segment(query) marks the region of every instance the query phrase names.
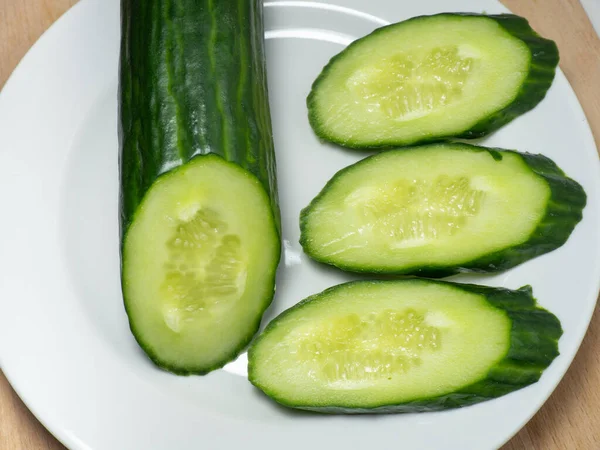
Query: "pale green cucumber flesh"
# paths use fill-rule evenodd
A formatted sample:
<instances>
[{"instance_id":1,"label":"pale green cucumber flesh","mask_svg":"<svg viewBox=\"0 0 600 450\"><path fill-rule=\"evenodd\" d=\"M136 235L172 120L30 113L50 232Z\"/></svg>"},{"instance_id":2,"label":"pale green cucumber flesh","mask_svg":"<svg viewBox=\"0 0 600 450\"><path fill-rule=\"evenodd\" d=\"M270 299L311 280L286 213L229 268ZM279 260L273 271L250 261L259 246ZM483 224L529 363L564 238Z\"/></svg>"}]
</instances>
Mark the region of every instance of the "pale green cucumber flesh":
<instances>
[{"instance_id":1,"label":"pale green cucumber flesh","mask_svg":"<svg viewBox=\"0 0 600 450\"><path fill-rule=\"evenodd\" d=\"M336 286L305 300L276 318L252 345L249 352L249 380L277 402L296 408L335 413L393 412L436 410L468 405L503 395L535 382L558 353L557 341L562 333L559 321L550 313L536 306L529 287L516 291L419 279L395 281L362 281Z\"/></svg>"},{"instance_id":2,"label":"pale green cucumber flesh","mask_svg":"<svg viewBox=\"0 0 600 450\"><path fill-rule=\"evenodd\" d=\"M429 145L385 152L368 158L338 172L301 214L301 242L307 254L316 260L351 271L386 273L424 273L432 277L462 271L491 272L508 268L562 245L581 218L581 211L586 200L581 186L569 179L550 161L544 157L454 143ZM554 169L546 174L546 166Z\"/></svg>"},{"instance_id":3,"label":"pale green cucumber flesh","mask_svg":"<svg viewBox=\"0 0 600 450\"><path fill-rule=\"evenodd\" d=\"M553 42L539 37L522 18L510 15L489 16L473 14L440 14L418 17L381 28L353 43L330 61L314 83L308 99L309 117L312 127L321 138L349 147L357 148L401 146L453 136L472 137L487 134L540 102L552 82L559 55Z\"/></svg>"},{"instance_id":4,"label":"pale green cucumber flesh","mask_svg":"<svg viewBox=\"0 0 600 450\"><path fill-rule=\"evenodd\" d=\"M148 191L135 214L124 239L122 280L124 297L132 331L140 344L157 365L177 373L205 373L233 359L257 331L262 314L273 297L275 272L279 257L279 238L269 198L259 180L244 169L215 155L197 156L186 164L158 178Z\"/></svg>"}]
</instances>

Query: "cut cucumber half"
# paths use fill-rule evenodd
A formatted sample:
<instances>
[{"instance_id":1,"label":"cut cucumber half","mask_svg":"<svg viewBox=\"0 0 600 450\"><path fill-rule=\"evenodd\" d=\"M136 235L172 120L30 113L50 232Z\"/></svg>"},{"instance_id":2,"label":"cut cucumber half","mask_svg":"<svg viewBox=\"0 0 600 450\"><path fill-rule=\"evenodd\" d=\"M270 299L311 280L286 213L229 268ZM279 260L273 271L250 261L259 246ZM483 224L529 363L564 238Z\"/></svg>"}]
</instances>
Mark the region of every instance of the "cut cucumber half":
<instances>
[{"instance_id":1,"label":"cut cucumber half","mask_svg":"<svg viewBox=\"0 0 600 450\"><path fill-rule=\"evenodd\" d=\"M125 236L123 251L123 268L122 279L124 298L132 329L139 343L158 365L178 373L204 373L232 359L250 340L258 328L262 314L272 299L276 268L279 255L279 238L268 195L257 178L238 166L215 155L200 156L159 178L148 191Z\"/></svg>"},{"instance_id":2,"label":"cut cucumber half","mask_svg":"<svg viewBox=\"0 0 600 450\"><path fill-rule=\"evenodd\" d=\"M262 0L121 0L121 43L119 81L119 99L121 274L124 300L130 326L137 341L156 365L178 374L204 374L226 364L240 353L258 330L262 314L274 296L276 270L280 256L280 219L276 180L276 168L267 87Z\"/></svg>"},{"instance_id":3,"label":"cut cucumber half","mask_svg":"<svg viewBox=\"0 0 600 450\"><path fill-rule=\"evenodd\" d=\"M523 18L507 14L490 16L474 14L445 14L422 16L378 29L371 34L355 41L328 63L314 83L307 100L310 124L320 138L351 148L366 148L400 146L430 141L453 136L471 138L484 136L536 106L544 97L553 80L559 57L555 43L537 35Z\"/></svg>"},{"instance_id":4,"label":"cut cucumber half","mask_svg":"<svg viewBox=\"0 0 600 450\"><path fill-rule=\"evenodd\" d=\"M530 287L512 290L421 279L408 279L397 281L360 281L340 285L308 298L285 312L271 322L249 350L249 378L252 383L279 403L291 407L330 413L370 413L431 411L466 406L504 395L536 382L558 354L557 342L562 334L559 319L536 305Z\"/></svg>"},{"instance_id":5,"label":"cut cucumber half","mask_svg":"<svg viewBox=\"0 0 600 450\"><path fill-rule=\"evenodd\" d=\"M585 193L580 185L567 177L552 161L543 156L455 143L441 143L384 152L365 159L338 172L301 214L301 243L306 253L314 259L349 271L396 274L422 274L435 277L460 272L493 272L507 269L539 255L549 252L563 245L581 218L586 201Z\"/></svg>"}]
</instances>

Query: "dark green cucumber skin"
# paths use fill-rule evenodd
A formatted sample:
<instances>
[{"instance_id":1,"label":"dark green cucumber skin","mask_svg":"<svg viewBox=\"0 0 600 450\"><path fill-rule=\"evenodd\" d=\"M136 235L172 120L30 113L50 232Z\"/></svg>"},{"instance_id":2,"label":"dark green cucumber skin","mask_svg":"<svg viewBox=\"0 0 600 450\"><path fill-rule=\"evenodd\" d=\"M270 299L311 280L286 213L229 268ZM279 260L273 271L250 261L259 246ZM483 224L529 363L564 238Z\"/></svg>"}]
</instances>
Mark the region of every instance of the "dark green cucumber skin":
<instances>
[{"instance_id":1,"label":"dark green cucumber skin","mask_svg":"<svg viewBox=\"0 0 600 450\"><path fill-rule=\"evenodd\" d=\"M276 185L275 159L270 118L264 50L264 31L261 0L121 0L122 31L119 88L120 118L119 124L121 192L121 223L125 231L145 193L158 176L185 163L195 156L214 153L245 168L259 179L270 196L275 217L279 219Z\"/></svg>"},{"instance_id":2,"label":"dark green cucumber skin","mask_svg":"<svg viewBox=\"0 0 600 450\"><path fill-rule=\"evenodd\" d=\"M351 266L340 263L334 263L313 253L306 232L306 223L313 207L335 182L354 167L371 158L376 158L380 155L374 155L345 168L335 174L321 191L301 213L300 218L301 237L300 242L305 252L315 261L336 266L342 270L359 273L370 273L386 275L416 275L434 278L444 277L459 273L489 273L505 271L536 257L550 252L562 246L568 239L577 224L581 221L587 198L585 191L577 182L567 177L561 169L550 159L540 154L536 155L498 148L489 148L468 144L448 143L456 151L486 152L495 160L501 160L504 152L518 155L532 171L546 182L550 189L550 197L547 203L545 215L531 234L524 242L454 266L433 265L409 267L401 269ZM388 151L384 154L395 151L405 152L427 148L428 144Z\"/></svg>"},{"instance_id":3,"label":"dark green cucumber skin","mask_svg":"<svg viewBox=\"0 0 600 450\"><path fill-rule=\"evenodd\" d=\"M275 161L267 86L262 5L261 0L121 0L121 38L119 80L119 113L120 227L122 252L127 232L147 191L160 176L168 176L194 158L205 157L219 157L244 169L258 179L268 194L276 229L271 232L280 237L280 216L277 193ZM139 344L157 366L178 374L205 374L232 360L249 342L258 330L260 317L250 326L246 337L229 357L214 367L182 368L163 363L150 346L141 339L124 298L130 327ZM277 251L272 270L273 288L279 256ZM264 300L263 312L272 301L273 294ZM127 261L121 253L121 274Z\"/></svg>"},{"instance_id":4,"label":"dark green cucumber skin","mask_svg":"<svg viewBox=\"0 0 600 450\"><path fill-rule=\"evenodd\" d=\"M309 122L315 133L319 138L348 148L363 149L382 149L441 141L453 138L473 139L483 137L497 130L517 117L532 109L543 100L553 81L559 60L559 53L555 42L539 36L530 26L527 20L519 16L511 14L488 15L472 13L442 13L434 16L451 16L487 18L496 22L510 34L524 42L528 47L531 53L531 58L528 75L522 84L517 94L510 104L482 119L467 129L458 131L448 135L436 135L416 140L406 141L397 141L385 140L366 143L346 139L342 140L332 135L322 127L322 122L316 113L315 94L321 83L337 60L343 58L346 52L363 40L380 33L385 33L389 28L400 26L409 22L426 19L433 16L418 16L399 23L388 25L377 29L370 34L353 42L345 49L330 60L314 82L307 98Z\"/></svg>"},{"instance_id":5,"label":"dark green cucumber skin","mask_svg":"<svg viewBox=\"0 0 600 450\"><path fill-rule=\"evenodd\" d=\"M559 318L537 305L530 286L525 286L517 290L513 290L476 285L455 283L437 280L413 278L393 281L355 281L332 287L320 293L307 298L284 312L271 322L251 346L248 354L249 362L248 369L250 382L278 403L288 407L322 413L335 414L409 413L418 412L438 411L468 406L499 397L521 389L538 381L544 371L559 354L558 341L563 333ZM487 302L494 307L505 312L512 323L510 334L510 347L502 359L492 366L486 376L478 381L446 395L424 398L400 404L383 404L368 408L349 405L333 405L323 406L294 404L268 390L253 376L256 364L253 350L277 323L278 319L301 310L307 303L318 302L323 295L356 284L367 284L376 285L383 283L407 283L442 284L466 292L484 296Z\"/></svg>"}]
</instances>

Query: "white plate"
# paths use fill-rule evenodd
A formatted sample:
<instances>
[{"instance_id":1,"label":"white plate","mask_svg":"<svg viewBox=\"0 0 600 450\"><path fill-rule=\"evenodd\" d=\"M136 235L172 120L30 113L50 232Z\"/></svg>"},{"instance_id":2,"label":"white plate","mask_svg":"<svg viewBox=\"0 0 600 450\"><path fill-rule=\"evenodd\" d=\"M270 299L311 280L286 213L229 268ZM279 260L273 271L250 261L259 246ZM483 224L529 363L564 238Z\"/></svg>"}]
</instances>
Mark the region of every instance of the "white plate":
<instances>
[{"instance_id":1,"label":"white plate","mask_svg":"<svg viewBox=\"0 0 600 450\"><path fill-rule=\"evenodd\" d=\"M116 101L119 13L117 0L83 0L51 28L26 56L0 95L0 152L2 158L0 244L0 353L2 368L19 394L37 416L63 443L74 449L114 450L221 449L362 449L490 449L500 446L535 413L563 376L585 333L598 294L599 254L599 164L592 136L580 107L563 74L559 73L545 100L538 107L485 140L486 144L546 154L584 186L590 199L583 218L565 246L506 273L477 281L514 288L530 282L541 304L558 315L566 331L560 342L561 354L537 384L497 400L450 412L370 417L333 417L296 413L278 407L258 393L245 379L245 357L205 377L177 377L156 369L139 350L128 329L119 287L117 216L117 172ZM312 81L329 58L349 42L389 22L447 10L501 12L505 10L493 0L421 0L417 2L345 0L342 7L329 3L285 1L266 4L267 50L285 242L285 261L279 273L277 297L267 319L308 295L347 279L341 272L318 268L300 252L297 215L336 170L359 159L358 154L319 144L309 128L304 101Z\"/></svg>"}]
</instances>

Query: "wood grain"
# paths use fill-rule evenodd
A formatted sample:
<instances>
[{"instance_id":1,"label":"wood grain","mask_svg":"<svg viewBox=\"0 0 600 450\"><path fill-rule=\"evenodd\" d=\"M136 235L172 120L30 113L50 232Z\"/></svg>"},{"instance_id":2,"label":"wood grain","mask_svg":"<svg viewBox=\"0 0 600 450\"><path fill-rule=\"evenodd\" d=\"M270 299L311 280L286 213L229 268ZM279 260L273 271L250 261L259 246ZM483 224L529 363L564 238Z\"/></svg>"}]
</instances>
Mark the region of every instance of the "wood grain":
<instances>
[{"instance_id":1,"label":"wood grain","mask_svg":"<svg viewBox=\"0 0 600 450\"><path fill-rule=\"evenodd\" d=\"M541 410L502 450L600 450L600 364L600 314L597 309L588 333L574 362L557 389ZM557 41L561 55L561 66L577 94L593 130L596 142L600 144L600 40L594 31L578 0L503 0L504 4L516 13L527 17L539 33ZM65 11L77 0L0 0L0 87L2 86L18 62L39 36ZM0 450L65 450L62 446L45 430L23 404L0 372Z\"/></svg>"}]
</instances>

